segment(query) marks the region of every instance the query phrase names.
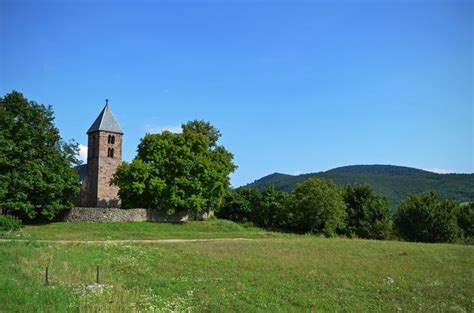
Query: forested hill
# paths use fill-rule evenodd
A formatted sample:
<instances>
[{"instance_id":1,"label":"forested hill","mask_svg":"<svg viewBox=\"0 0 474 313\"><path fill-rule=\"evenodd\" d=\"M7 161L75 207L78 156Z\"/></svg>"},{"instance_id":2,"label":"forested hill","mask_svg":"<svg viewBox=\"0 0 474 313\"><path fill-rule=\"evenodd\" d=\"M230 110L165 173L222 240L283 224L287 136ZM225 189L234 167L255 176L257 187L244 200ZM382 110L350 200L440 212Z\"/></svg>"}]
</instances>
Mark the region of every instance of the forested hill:
<instances>
[{"instance_id":1,"label":"forested hill","mask_svg":"<svg viewBox=\"0 0 474 313\"><path fill-rule=\"evenodd\" d=\"M439 192L443 198L449 198L464 201L474 201L474 174L438 174L413 168L389 165L356 165L341 167L322 172L298 175L298 176L276 173L266 176L247 185L243 188L251 188L264 189L272 185L278 190L283 191L290 191L298 184L311 177L319 177L333 180L336 184L341 185L356 183L366 183L372 187L377 193L385 196L393 208L397 207L399 203L410 195L435 191Z\"/></svg>"}]
</instances>

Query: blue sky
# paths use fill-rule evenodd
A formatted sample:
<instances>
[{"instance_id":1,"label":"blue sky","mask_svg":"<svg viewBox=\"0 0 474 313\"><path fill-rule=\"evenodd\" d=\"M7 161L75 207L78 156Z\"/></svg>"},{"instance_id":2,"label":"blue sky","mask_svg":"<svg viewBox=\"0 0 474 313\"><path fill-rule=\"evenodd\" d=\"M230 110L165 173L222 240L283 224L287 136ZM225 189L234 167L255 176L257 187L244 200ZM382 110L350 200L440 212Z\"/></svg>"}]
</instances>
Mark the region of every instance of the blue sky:
<instances>
[{"instance_id":1,"label":"blue sky","mask_svg":"<svg viewBox=\"0 0 474 313\"><path fill-rule=\"evenodd\" d=\"M240 167L232 176L233 186L239 186L274 172L293 174L321 171L339 166L357 164L391 164L451 172L473 172L474 143L473 120L473 1L299 1L174 1L2 1L0 5L0 89L2 96L15 88L28 98L54 107L56 122L64 139L74 139L83 145L87 143L86 131L103 107L106 97L124 132L124 160L129 161L134 158L138 141L145 133L177 128L180 124L192 119L207 119L223 132L221 143L235 155L235 163Z\"/></svg>"}]
</instances>

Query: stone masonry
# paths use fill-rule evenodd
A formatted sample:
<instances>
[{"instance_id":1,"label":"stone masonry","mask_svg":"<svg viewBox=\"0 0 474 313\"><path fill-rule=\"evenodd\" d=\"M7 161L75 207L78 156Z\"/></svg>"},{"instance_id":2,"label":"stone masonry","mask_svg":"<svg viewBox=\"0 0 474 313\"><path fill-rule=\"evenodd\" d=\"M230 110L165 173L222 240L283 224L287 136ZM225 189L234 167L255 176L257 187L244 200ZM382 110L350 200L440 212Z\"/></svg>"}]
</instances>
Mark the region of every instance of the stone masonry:
<instances>
[{"instance_id":1,"label":"stone masonry","mask_svg":"<svg viewBox=\"0 0 474 313\"><path fill-rule=\"evenodd\" d=\"M99 223L122 222L135 222L139 221L162 222L184 222L194 220L202 220L207 219L213 216L214 212L190 213L183 211L170 215L160 211L152 209L144 209L140 208L132 209L108 208L100 208L76 207L65 211L62 221L73 223L84 222Z\"/></svg>"},{"instance_id":2,"label":"stone masonry","mask_svg":"<svg viewBox=\"0 0 474 313\"><path fill-rule=\"evenodd\" d=\"M84 191L78 204L94 207L117 207L121 204L118 195L119 187L111 185L110 181L119 165L122 163L122 139L123 133L118 123L109 108L107 102L104 108L87 132L88 136L87 176L84 183Z\"/></svg>"},{"instance_id":3,"label":"stone masonry","mask_svg":"<svg viewBox=\"0 0 474 313\"><path fill-rule=\"evenodd\" d=\"M118 186L110 185L111 178L122 161L122 135L120 134L103 131L99 131L89 135L88 154L88 196L89 198L88 205L98 207L117 207L119 203L118 193L119 189ZM109 143L109 136L114 139L114 143ZM113 156L111 153L113 150Z\"/></svg>"}]
</instances>

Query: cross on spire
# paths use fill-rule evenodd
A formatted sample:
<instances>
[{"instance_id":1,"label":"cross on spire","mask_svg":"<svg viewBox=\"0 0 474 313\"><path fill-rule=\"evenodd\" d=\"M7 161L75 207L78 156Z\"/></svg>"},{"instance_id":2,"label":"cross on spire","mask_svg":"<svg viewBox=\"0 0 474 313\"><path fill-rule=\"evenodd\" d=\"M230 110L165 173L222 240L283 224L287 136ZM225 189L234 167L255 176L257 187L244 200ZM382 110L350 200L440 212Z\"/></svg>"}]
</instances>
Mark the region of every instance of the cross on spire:
<instances>
[{"instance_id":1,"label":"cross on spire","mask_svg":"<svg viewBox=\"0 0 474 313\"><path fill-rule=\"evenodd\" d=\"M108 105L108 103L109 99L105 99L106 105Z\"/></svg>"}]
</instances>

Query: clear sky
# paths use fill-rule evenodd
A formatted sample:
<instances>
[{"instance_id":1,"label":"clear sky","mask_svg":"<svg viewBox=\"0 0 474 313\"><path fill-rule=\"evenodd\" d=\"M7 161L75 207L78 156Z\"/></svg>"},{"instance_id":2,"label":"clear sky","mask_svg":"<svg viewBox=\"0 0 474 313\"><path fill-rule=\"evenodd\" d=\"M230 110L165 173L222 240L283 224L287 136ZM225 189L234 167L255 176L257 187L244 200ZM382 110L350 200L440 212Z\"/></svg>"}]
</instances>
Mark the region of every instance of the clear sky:
<instances>
[{"instance_id":1,"label":"clear sky","mask_svg":"<svg viewBox=\"0 0 474 313\"><path fill-rule=\"evenodd\" d=\"M192 119L208 120L223 132L221 143L235 155L235 161L239 168L232 176L233 186L239 186L274 172L294 174L326 170L339 166L357 164L392 164L449 172L473 172L474 143L473 122L473 1L438 1L278 1L42 1L0 0L0 95L16 89L30 99L53 106L58 126L64 139L72 139L87 145L86 131L103 107L106 97L124 132L124 160L129 161L135 156L137 143L145 133L177 128L180 124Z\"/></svg>"}]
</instances>

